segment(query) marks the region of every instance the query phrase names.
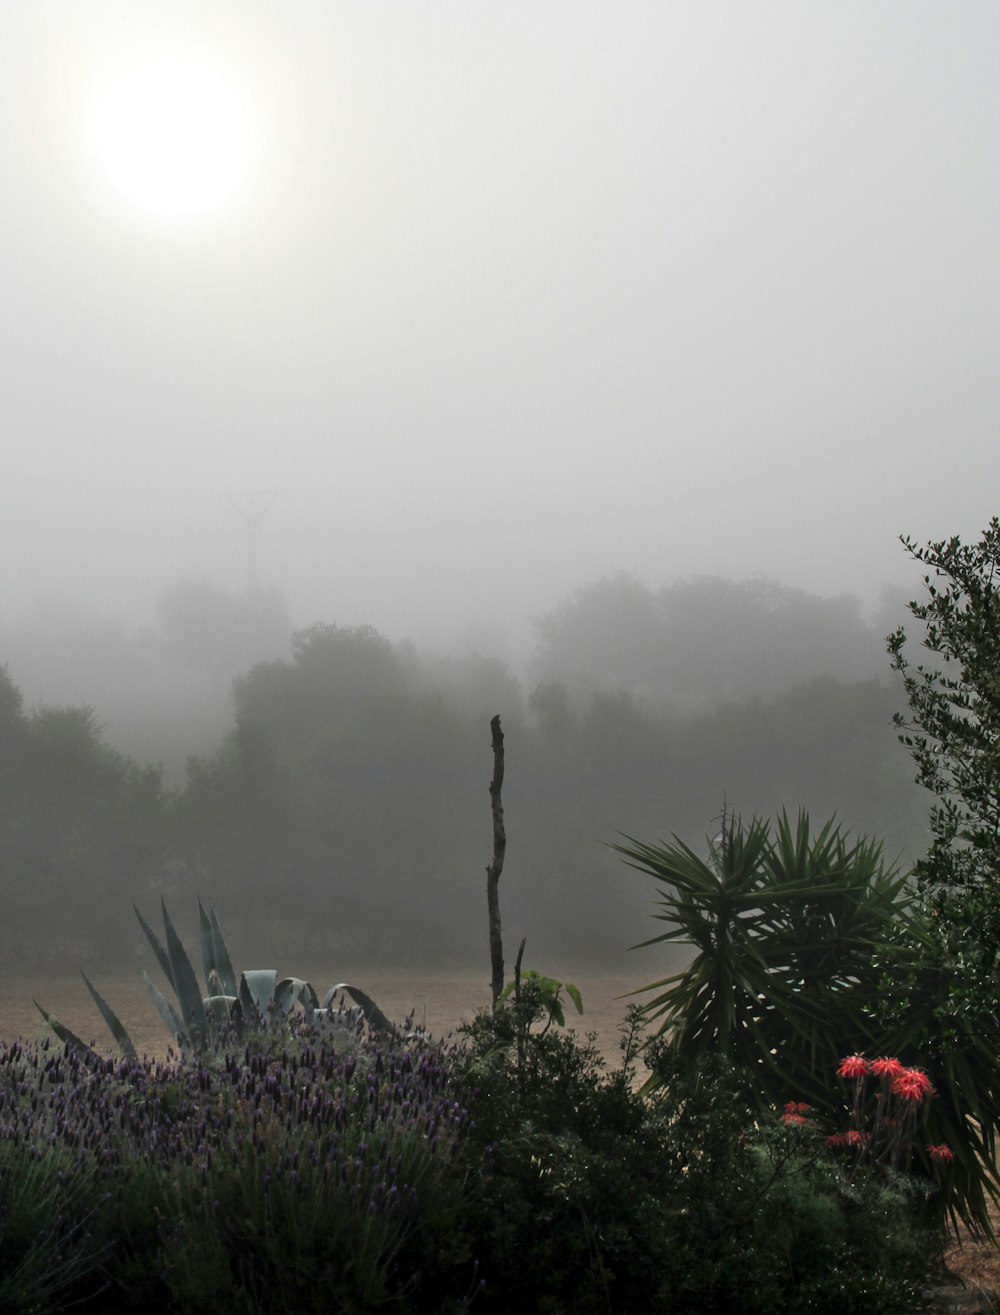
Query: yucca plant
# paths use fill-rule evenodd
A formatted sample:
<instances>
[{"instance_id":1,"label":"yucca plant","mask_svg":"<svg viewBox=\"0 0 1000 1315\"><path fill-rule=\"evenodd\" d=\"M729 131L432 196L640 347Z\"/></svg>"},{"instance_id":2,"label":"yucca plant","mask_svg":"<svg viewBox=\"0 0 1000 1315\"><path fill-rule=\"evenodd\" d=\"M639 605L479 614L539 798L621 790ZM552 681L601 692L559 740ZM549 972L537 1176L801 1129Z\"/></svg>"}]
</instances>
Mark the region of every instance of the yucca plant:
<instances>
[{"instance_id":1,"label":"yucca plant","mask_svg":"<svg viewBox=\"0 0 1000 1315\"><path fill-rule=\"evenodd\" d=\"M297 977L279 978L275 969L244 970L238 982L214 907L210 905L207 913L198 899L201 956L205 987L202 992L193 966L166 908L161 900L164 934L162 942L136 907L136 916L176 999L172 1002L144 971L143 975L150 997L184 1057L216 1048L222 1041L288 1017L299 1004L309 1022L348 1031L363 1021L372 1031L392 1032L390 1021L366 993L346 981L330 987L321 1001L312 983ZM84 973L82 977L112 1035L126 1058L136 1058L136 1048L122 1021ZM89 1049L84 1042L36 1001L39 1011L59 1038L73 1047ZM343 1005L344 995L355 1003L349 1009Z\"/></svg>"},{"instance_id":2,"label":"yucca plant","mask_svg":"<svg viewBox=\"0 0 1000 1315\"><path fill-rule=\"evenodd\" d=\"M643 1008L648 1021L657 1021L681 1055L694 1058L713 1053L756 1074L755 1086L766 1105L796 1097L827 1106L831 1098L829 1076L843 1054L859 1049L876 1036L874 1004L878 974L872 965L879 947L908 912L912 898L905 875L884 862L880 844L865 837L852 841L831 819L815 835L804 811L793 826L783 812L775 828L757 817L747 825L729 815L705 859L674 836L672 843L650 845L631 839L613 847L634 867L662 883L656 916L670 924L669 930L641 944L687 943L697 951L685 969L638 989L634 995L656 992Z\"/></svg>"}]
</instances>

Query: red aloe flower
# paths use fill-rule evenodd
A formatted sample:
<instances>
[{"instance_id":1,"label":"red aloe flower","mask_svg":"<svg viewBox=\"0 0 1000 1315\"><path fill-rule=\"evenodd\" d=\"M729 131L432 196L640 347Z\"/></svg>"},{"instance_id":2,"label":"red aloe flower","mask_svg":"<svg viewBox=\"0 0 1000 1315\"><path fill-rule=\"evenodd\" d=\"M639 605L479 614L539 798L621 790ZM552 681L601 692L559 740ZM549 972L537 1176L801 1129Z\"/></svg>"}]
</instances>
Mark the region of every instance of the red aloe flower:
<instances>
[{"instance_id":1,"label":"red aloe flower","mask_svg":"<svg viewBox=\"0 0 1000 1315\"><path fill-rule=\"evenodd\" d=\"M781 1122L787 1126L800 1125L808 1125L809 1120L801 1114L794 1112L786 1112L781 1117Z\"/></svg>"},{"instance_id":2,"label":"red aloe flower","mask_svg":"<svg viewBox=\"0 0 1000 1315\"><path fill-rule=\"evenodd\" d=\"M951 1163L954 1159L954 1154L950 1147L946 1144L928 1145L927 1150L932 1161L936 1163Z\"/></svg>"},{"instance_id":3,"label":"red aloe flower","mask_svg":"<svg viewBox=\"0 0 1000 1315\"><path fill-rule=\"evenodd\" d=\"M869 1065L867 1060L858 1053L843 1060L837 1073L839 1077L847 1079L856 1079L866 1077L869 1072Z\"/></svg>"},{"instance_id":4,"label":"red aloe flower","mask_svg":"<svg viewBox=\"0 0 1000 1315\"><path fill-rule=\"evenodd\" d=\"M909 1068L904 1070L893 1078L891 1088L892 1093L907 1101L920 1101L933 1093L933 1087L927 1075L917 1068Z\"/></svg>"},{"instance_id":5,"label":"red aloe flower","mask_svg":"<svg viewBox=\"0 0 1000 1315\"><path fill-rule=\"evenodd\" d=\"M808 1103L791 1101L784 1105L784 1111L788 1114L797 1114L802 1115L806 1114L810 1111L811 1107Z\"/></svg>"},{"instance_id":6,"label":"red aloe flower","mask_svg":"<svg viewBox=\"0 0 1000 1315\"><path fill-rule=\"evenodd\" d=\"M831 1135L826 1138L826 1145L831 1148L838 1149L845 1147L848 1143L845 1134L838 1133Z\"/></svg>"},{"instance_id":7,"label":"red aloe flower","mask_svg":"<svg viewBox=\"0 0 1000 1315\"><path fill-rule=\"evenodd\" d=\"M874 1076L881 1078L895 1079L906 1070L903 1064L896 1058L880 1057L871 1062L871 1071Z\"/></svg>"},{"instance_id":8,"label":"red aloe flower","mask_svg":"<svg viewBox=\"0 0 1000 1315\"><path fill-rule=\"evenodd\" d=\"M851 1129L843 1135L845 1145L857 1148L867 1147L871 1141L871 1137L869 1133L860 1131L855 1129Z\"/></svg>"}]
</instances>

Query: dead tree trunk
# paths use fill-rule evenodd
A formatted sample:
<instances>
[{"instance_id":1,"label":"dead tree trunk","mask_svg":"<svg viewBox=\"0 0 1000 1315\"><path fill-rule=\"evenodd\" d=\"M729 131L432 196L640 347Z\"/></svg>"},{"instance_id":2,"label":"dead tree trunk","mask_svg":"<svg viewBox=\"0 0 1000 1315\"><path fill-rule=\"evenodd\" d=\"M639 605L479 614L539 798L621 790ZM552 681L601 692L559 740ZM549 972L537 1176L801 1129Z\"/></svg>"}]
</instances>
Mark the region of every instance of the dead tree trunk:
<instances>
[{"instance_id":1,"label":"dead tree trunk","mask_svg":"<svg viewBox=\"0 0 1000 1315\"><path fill-rule=\"evenodd\" d=\"M500 718L498 714L490 721L494 762L492 778L489 789L492 807L493 833L493 861L486 869L490 951L492 972L491 981L492 1002L494 1009L504 986L504 968L498 890L498 885L504 862L506 843L501 795L504 772L504 738L500 723Z\"/></svg>"}]
</instances>

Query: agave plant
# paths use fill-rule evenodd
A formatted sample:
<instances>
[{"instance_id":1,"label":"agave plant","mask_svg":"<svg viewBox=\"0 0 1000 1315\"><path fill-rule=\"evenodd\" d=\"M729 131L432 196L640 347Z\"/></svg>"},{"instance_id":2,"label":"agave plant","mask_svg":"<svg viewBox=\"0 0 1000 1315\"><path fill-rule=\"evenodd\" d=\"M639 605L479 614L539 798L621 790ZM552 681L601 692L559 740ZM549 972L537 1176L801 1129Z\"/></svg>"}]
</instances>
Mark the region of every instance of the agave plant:
<instances>
[{"instance_id":1,"label":"agave plant","mask_svg":"<svg viewBox=\"0 0 1000 1315\"><path fill-rule=\"evenodd\" d=\"M193 966L166 908L161 900L164 934L162 942L136 907L134 911L176 1000L172 1003L144 971L143 975L150 997L184 1057L217 1047L224 1039L287 1017L300 1004L308 1022L347 1030L363 1021L375 1032L391 1032L392 1025L368 994L346 981L330 987L321 1001L312 983L297 977L279 977L273 968L242 971L238 982L214 907L210 905L207 914L199 898L200 949L206 993L202 992ZM83 973L82 977L112 1035L127 1059L136 1057L136 1047L117 1014ZM89 1049L84 1042L36 1001L39 1011L59 1038L73 1047ZM355 1003L349 1008L342 1003L346 995Z\"/></svg>"}]
</instances>

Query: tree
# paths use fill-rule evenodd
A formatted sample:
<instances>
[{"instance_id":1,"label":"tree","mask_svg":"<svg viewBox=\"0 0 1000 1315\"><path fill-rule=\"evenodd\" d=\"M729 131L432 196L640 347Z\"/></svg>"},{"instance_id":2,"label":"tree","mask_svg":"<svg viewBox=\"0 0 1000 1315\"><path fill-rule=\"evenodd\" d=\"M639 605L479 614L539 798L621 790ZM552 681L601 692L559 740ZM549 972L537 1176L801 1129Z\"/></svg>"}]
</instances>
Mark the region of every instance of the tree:
<instances>
[{"instance_id":1,"label":"tree","mask_svg":"<svg viewBox=\"0 0 1000 1315\"><path fill-rule=\"evenodd\" d=\"M559 680L573 695L602 689L657 690L663 685L667 675L664 660L666 633L656 599L645 585L624 570L581 587L546 616L532 620L538 649L530 667L537 682Z\"/></svg>"},{"instance_id":2,"label":"tree","mask_svg":"<svg viewBox=\"0 0 1000 1315\"><path fill-rule=\"evenodd\" d=\"M882 636L863 621L858 600L851 596L823 598L758 575L740 580L705 575L675 580L654 593L633 576L621 572L580 588L548 615L533 622L538 645L531 670L536 681L562 681L575 699L597 691L623 690L648 701L706 708L753 696L768 697L823 674L854 681L879 674Z\"/></svg>"},{"instance_id":3,"label":"tree","mask_svg":"<svg viewBox=\"0 0 1000 1315\"><path fill-rule=\"evenodd\" d=\"M161 633L148 639L152 647L167 658L207 674L220 689L241 670L256 662L279 656L287 650L293 630L284 596L277 590L254 589L243 595L234 594L206 580L197 581L185 580L177 583L164 592L157 605Z\"/></svg>"},{"instance_id":4,"label":"tree","mask_svg":"<svg viewBox=\"0 0 1000 1315\"><path fill-rule=\"evenodd\" d=\"M900 538L909 555L929 569L924 576L927 599L908 603L909 612L924 627L923 644L934 660L913 663L907 655L908 635L902 625L886 639L894 670L900 672L910 708L909 719L898 713L893 717L917 767L917 780L937 797L929 815L932 840L928 853L915 867L923 884L940 894L987 895L999 904L997 874L1000 869L1000 556L1000 521L994 516L977 544L963 544L958 536L920 546L906 536Z\"/></svg>"},{"instance_id":5,"label":"tree","mask_svg":"<svg viewBox=\"0 0 1000 1315\"><path fill-rule=\"evenodd\" d=\"M925 567L926 599L907 604L912 616L923 627L922 642L930 657L914 663L907 654L908 634L901 626L886 638L894 669L902 675L910 716L893 716L917 767L917 781L935 795L930 812L931 844L914 871L924 892L927 915L922 926L903 938L888 963L884 1008L937 1068L943 1113L951 1116L953 1137L979 1137L974 1156L960 1156L964 1195L974 1223L989 1230L985 1193L1000 1199L1000 1180L994 1167L988 1182L975 1166L995 1166L995 1134L1000 1118L1000 1074L997 1070L995 1038L1000 1018L1000 696L1000 521L994 516L977 543L963 544L958 536L921 546L905 535L900 539L908 553Z\"/></svg>"}]
</instances>

